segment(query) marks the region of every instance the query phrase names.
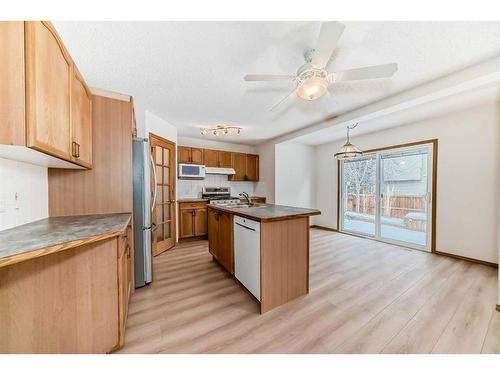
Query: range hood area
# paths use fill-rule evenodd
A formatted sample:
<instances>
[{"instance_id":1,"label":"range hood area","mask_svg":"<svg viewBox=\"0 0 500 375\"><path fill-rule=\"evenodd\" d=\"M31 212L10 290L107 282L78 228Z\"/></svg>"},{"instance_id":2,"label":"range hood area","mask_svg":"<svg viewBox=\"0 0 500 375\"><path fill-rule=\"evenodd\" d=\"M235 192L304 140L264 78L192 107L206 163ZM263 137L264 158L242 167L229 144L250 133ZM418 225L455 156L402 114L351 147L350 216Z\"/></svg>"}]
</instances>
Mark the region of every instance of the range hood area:
<instances>
[{"instance_id":1,"label":"range hood area","mask_svg":"<svg viewBox=\"0 0 500 375\"><path fill-rule=\"evenodd\" d=\"M235 170L232 168L225 168L211 167L207 167L205 168L205 172L206 174L225 175L233 175L235 174Z\"/></svg>"}]
</instances>

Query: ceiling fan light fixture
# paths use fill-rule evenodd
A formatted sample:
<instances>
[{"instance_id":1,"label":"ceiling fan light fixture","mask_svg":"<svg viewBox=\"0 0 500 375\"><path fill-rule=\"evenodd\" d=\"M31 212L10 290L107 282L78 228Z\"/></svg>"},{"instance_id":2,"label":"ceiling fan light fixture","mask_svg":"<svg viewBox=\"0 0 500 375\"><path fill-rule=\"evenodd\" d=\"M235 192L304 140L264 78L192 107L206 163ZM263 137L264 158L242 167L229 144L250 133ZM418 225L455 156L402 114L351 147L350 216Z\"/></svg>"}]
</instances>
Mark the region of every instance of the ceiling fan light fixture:
<instances>
[{"instance_id":1,"label":"ceiling fan light fixture","mask_svg":"<svg viewBox=\"0 0 500 375\"><path fill-rule=\"evenodd\" d=\"M314 100L319 98L324 95L327 91L328 83L326 79L319 77L312 77L307 79L299 84L297 88L297 95L302 98L306 100Z\"/></svg>"}]
</instances>

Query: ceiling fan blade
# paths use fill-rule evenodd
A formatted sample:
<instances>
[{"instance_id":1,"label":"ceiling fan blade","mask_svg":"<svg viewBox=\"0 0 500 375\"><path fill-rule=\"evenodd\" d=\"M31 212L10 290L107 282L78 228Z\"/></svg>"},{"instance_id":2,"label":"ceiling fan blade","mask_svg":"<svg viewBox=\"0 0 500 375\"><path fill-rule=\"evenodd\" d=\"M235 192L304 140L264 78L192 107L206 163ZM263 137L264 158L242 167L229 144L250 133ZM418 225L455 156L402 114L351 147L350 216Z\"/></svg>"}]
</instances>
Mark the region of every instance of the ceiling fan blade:
<instances>
[{"instance_id":1,"label":"ceiling fan blade","mask_svg":"<svg viewBox=\"0 0 500 375\"><path fill-rule=\"evenodd\" d=\"M385 78L391 77L398 69L397 63L390 63L392 64L387 64L371 66L340 71L336 72L332 74L333 82L339 82L370 79Z\"/></svg>"},{"instance_id":2,"label":"ceiling fan blade","mask_svg":"<svg viewBox=\"0 0 500 375\"><path fill-rule=\"evenodd\" d=\"M323 69L327 64L345 28L345 25L334 21L322 23L318 40L316 47L313 54L311 64L315 67L319 69Z\"/></svg>"},{"instance_id":3,"label":"ceiling fan blade","mask_svg":"<svg viewBox=\"0 0 500 375\"><path fill-rule=\"evenodd\" d=\"M244 80L247 81L280 81L287 80L291 81L291 80L295 79L296 75L263 75L253 74L249 74L244 76Z\"/></svg>"},{"instance_id":4,"label":"ceiling fan blade","mask_svg":"<svg viewBox=\"0 0 500 375\"><path fill-rule=\"evenodd\" d=\"M275 109L287 99L293 94L297 91L295 89L292 91L282 99L271 107L269 110L269 111L273 111Z\"/></svg>"}]
</instances>

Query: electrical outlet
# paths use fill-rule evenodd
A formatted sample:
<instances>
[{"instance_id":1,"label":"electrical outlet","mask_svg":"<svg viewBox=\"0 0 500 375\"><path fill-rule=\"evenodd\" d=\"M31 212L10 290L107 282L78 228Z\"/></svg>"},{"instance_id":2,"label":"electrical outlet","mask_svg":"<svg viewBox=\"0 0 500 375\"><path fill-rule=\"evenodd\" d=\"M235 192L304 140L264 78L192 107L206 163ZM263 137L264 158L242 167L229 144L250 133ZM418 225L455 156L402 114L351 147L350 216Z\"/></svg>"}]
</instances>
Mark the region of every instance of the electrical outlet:
<instances>
[{"instance_id":1,"label":"electrical outlet","mask_svg":"<svg viewBox=\"0 0 500 375\"><path fill-rule=\"evenodd\" d=\"M17 192L15 192L15 207L13 207L17 210L19 210L19 193Z\"/></svg>"}]
</instances>

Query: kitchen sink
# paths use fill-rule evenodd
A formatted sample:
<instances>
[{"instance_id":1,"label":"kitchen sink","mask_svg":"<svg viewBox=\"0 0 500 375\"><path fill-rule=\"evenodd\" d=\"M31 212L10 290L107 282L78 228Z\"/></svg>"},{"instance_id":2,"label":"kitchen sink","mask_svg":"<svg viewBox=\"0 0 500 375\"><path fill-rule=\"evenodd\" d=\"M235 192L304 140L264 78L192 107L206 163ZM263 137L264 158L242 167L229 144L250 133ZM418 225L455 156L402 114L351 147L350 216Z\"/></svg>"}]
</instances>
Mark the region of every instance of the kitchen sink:
<instances>
[{"instance_id":1,"label":"kitchen sink","mask_svg":"<svg viewBox=\"0 0 500 375\"><path fill-rule=\"evenodd\" d=\"M263 204L259 204L253 203L249 204L245 203L238 203L234 204L229 204L224 207L231 208L257 208L264 207L267 205Z\"/></svg>"}]
</instances>

